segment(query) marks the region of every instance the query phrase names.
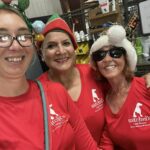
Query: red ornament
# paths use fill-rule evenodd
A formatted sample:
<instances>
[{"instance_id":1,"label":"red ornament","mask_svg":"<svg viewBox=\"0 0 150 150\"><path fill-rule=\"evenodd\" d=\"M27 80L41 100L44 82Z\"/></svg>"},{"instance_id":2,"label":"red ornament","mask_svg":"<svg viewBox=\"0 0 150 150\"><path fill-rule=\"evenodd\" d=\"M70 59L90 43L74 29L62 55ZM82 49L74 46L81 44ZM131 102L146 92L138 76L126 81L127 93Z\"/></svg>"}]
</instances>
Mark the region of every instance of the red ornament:
<instances>
[{"instance_id":1,"label":"red ornament","mask_svg":"<svg viewBox=\"0 0 150 150\"><path fill-rule=\"evenodd\" d=\"M1 0L5 3L10 4L12 0Z\"/></svg>"}]
</instances>

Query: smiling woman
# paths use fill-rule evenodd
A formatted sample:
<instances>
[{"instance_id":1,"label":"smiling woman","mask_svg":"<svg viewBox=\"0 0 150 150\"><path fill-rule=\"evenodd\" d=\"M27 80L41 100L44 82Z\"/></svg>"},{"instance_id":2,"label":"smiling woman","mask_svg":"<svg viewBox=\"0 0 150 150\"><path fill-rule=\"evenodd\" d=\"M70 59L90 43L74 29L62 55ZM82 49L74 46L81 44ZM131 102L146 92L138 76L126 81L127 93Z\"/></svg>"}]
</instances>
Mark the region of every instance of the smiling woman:
<instances>
[{"instance_id":1,"label":"smiling woman","mask_svg":"<svg viewBox=\"0 0 150 150\"><path fill-rule=\"evenodd\" d=\"M51 82L50 84L46 82L42 84L38 81L38 86L35 81L27 80L25 73L30 64L32 59L35 52L35 47L33 43L32 30L30 23L27 19L23 12L19 12L16 8L7 4L2 4L0 7L0 72L0 127L1 130L0 135L0 149L5 150L11 149L20 150L58 150L62 149L67 150L67 149L72 150L84 150L82 149L96 150L97 146L87 129L85 124L78 110L74 105L70 97L67 92L60 84ZM69 44L64 44L65 46Z\"/></svg>"},{"instance_id":2,"label":"smiling woman","mask_svg":"<svg viewBox=\"0 0 150 150\"><path fill-rule=\"evenodd\" d=\"M136 51L131 42L127 40L125 30L122 26L118 25L114 25L109 28L106 34L101 36L91 47L91 61L93 66L105 80L108 84L109 82L110 88L107 92L106 97L106 105L104 110L105 112L106 124L101 141L101 148L106 150L114 149L123 150L121 149L127 150L131 149L142 150L140 149L148 150L150 146L149 141L150 135L144 134L150 131L150 121L144 118L150 115L149 108L150 110L150 89L147 89L145 82L143 78L134 77L134 71L136 67L137 59ZM114 141L111 144L110 140ZM146 122L142 122L143 119ZM121 138L125 136L127 138Z\"/></svg>"},{"instance_id":3,"label":"smiling woman","mask_svg":"<svg viewBox=\"0 0 150 150\"><path fill-rule=\"evenodd\" d=\"M0 44L1 52L0 54L2 59L0 64L1 70L2 73L8 76L9 76L13 75L15 79L20 73L20 75L24 74L29 64L32 57L34 51L33 42L33 38L30 31L29 31L28 27L22 18L15 13L12 13L12 11L8 9L7 9L5 10L1 9L0 10L0 15L1 19L0 26ZM22 49L23 49L23 47L20 45L24 45L24 51L18 51ZM17 21L21 23L19 25L17 22ZM8 26L10 26L9 28L5 28ZM13 17L13 19L9 19L12 17ZM7 90L7 95L9 94ZM16 22L13 21L16 20ZM25 40L22 39L25 38ZM3 95L5 93L4 91ZM7 14L6 11L7 10ZM20 38L21 36L21 40Z\"/></svg>"},{"instance_id":4,"label":"smiling woman","mask_svg":"<svg viewBox=\"0 0 150 150\"><path fill-rule=\"evenodd\" d=\"M40 81L45 82L45 81L61 83L67 90L73 101L80 111L85 122L91 134L96 142L99 143L100 138L103 128L104 123L103 104L104 100L103 99L103 95L100 83L91 76L95 73L90 68L89 64L84 64L86 65L80 64L76 65L76 55L75 50L77 49L77 45L76 40L71 30L66 22L61 18L60 18L58 14L53 14L48 21L43 31L43 34L45 37L43 42L39 43L41 46L41 50L42 58L49 68L48 71L41 75L39 78Z\"/></svg>"}]
</instances>

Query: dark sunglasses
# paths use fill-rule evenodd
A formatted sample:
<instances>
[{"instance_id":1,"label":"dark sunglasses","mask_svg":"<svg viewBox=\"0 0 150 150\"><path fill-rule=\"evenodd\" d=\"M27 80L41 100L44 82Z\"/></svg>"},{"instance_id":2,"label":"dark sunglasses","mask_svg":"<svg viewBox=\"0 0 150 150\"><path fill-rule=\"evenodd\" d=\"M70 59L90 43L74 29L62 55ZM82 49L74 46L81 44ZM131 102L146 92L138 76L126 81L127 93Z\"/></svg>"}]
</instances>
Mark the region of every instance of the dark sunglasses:
<instances>
[{"instance_id":1,"label":"dark sunglasses","mask_svg":"<svg viewBox=\"0 0 150 150\"><path fill-rule=\"evenodd\" d=\"M111 56L113 58L119 58L124 54L125 56L126 52L125 49L121 47L115 47L111 48L111 49L107 51L99 50L95 52L92 53L92 57L94 61L100 61L104 59L106 56L108 52L109 56Z\"/></svg>"}]
</instances>

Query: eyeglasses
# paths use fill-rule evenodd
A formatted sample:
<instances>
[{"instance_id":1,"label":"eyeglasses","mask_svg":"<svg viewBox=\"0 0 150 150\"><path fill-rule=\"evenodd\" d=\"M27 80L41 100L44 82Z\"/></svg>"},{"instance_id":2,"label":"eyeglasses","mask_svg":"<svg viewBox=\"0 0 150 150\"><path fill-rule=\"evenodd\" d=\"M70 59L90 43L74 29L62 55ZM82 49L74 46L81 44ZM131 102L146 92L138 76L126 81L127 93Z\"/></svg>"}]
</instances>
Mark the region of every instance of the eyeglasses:
<instances>
[{"instance_id":1,"label":"eyeglasses","mask_svg":"<svg viewBox=\"0 0 150 150\"><path fill-rule=\"evenodd\" d=\"M125 49L121 47L115 47L111 48L111 49L107 51L99 50L95 52L92 53L92 57L94 61L102 61L106 56L108 52L109 56L111 56L113 58L119 58L124 54L125 56L126 52Z\"/></svg>"},{"instance_id":2,"label":"eyeglasses","mask_svg":"<svg viewBox=\"0 0 150 150\"><path fill-rule=\"evenodd\" d=\"M25 47L30 47L33 43L33 36L30 34L22 34L18 35L15 37L12 36L8 34L0 34L0 47L2 48L6 48L11 46L14 40L18 40L16 41L18 42L20 46Z\"/></svg>"}]
</instances>

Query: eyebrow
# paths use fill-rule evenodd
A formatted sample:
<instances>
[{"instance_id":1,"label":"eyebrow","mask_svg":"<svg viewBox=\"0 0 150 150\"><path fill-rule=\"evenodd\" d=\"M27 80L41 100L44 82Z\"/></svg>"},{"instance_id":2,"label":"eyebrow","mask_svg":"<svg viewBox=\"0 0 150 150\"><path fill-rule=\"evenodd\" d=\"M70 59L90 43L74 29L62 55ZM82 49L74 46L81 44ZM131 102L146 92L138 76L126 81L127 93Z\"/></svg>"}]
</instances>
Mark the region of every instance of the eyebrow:
<instances>
[{"instance_id":1,"label":"eyebrow","mask_svg":"<svg viewBox=\"0 0 150 150\"><path fill-rule=\"evenodd\" d=\"M17 32L20 32L25 31L30 32L28 28L22 27L20 28L19 28ZM0 32L6 32L9 31L5 28L0 28Z\"/></svg>"},{"instance_id":2,"label":"eyebrow","mask_svg":"<svg viewBox=\"0 0 150 150\"><path fill-rule=\"evenodd\" d=\"M0 32L2 32L7 31L5 28L0 28Z\"/></svg>"},{"instance_id":3,"label":"eyebrow","mask_svg":"<svg viewBox=\"0 0 150 150\"><path fill-rule=\"evenodd\" d=\"M19 28L18 31L26 31L30 32L28 28L22 27L23 28Z\"/></svg>"},{"instance_id":4,"label":"eyebrow","mask_svg":"<svg viewBox=\"0 0 150 150\"><path fill-rule=\"evenodd\" d=\"M58 42L54 40L55 41L49 41L45 44L54 44ZM66 42L67 41L71 42L71 40L70 39L66 39L61 42Z\"/></svg>"}]
</instances>

